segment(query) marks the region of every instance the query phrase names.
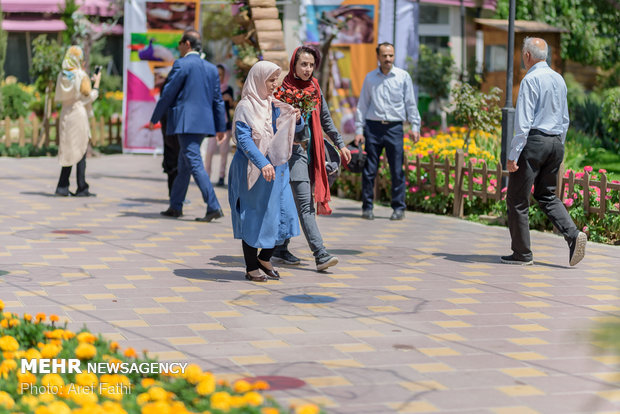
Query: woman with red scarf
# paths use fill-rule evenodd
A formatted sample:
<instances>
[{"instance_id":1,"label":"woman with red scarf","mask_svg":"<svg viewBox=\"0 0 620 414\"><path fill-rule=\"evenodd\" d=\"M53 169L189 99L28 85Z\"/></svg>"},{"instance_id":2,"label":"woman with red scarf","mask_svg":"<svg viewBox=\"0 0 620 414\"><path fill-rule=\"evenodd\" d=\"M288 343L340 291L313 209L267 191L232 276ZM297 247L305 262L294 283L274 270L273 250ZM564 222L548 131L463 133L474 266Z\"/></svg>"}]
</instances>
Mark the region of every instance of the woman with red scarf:
<instances>
[{"instance_id":1,"label":"woman with red scarf","mask_svg":"<svg viewBox=\"0 0 620 414\"><path fill-rule=\"evenodd\" d=\"M312 47L303 46L296 49L291 59L289 72L281 84L286 89L307 91L313 95L318 103L306 117L308 128L295 134L292 156L289 160L290 182L303 231L315 258L317 271L322 271L338 263L338 258L329 254L324 247L322 238L316 222L315 212L321 215L331 215L331 210L328 204L330 196L325 160L325 148L323 140L323 130L340 150L343 158L347 163L351 160L351 155L333 121L327 103L321 92L317 79L312 76L320 61L320 53ZM272 260L292 265L300 264L300 260L288 251L288 239L284 244L276 246ZM316 211L313 204L313 194L317 204Z\"/></svg>"}]
</instances>

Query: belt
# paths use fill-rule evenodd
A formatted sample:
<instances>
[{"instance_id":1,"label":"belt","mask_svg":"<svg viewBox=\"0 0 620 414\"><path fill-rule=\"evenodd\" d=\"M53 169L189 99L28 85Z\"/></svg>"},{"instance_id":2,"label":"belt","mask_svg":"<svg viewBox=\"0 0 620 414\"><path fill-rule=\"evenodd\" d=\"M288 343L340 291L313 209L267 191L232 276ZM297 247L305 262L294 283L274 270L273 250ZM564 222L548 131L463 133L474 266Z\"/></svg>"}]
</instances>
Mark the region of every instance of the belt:
<instances>
[{"instance_id":1,"label":"belt","mask_svg":"<svg viewBox=\"0 0 620 414\"><path fill-rule=\"evenodd\" d=\"M402 124L403 121L390 121L380 120L382 121L374 120L366 120L367 123L374 123L384 125L391 125Z\"/></svg>"},{"instance_id":2,"label":"belt","mask_svg":"<svg viewBox=\"0 0 620 414\"><path fill-rule=\"evenodd\" d=\"M549 134L544 132L537 129L531 129L528 134L528 136L539 135L539 136L552 137L556 137L560 135L561 134Z\"/></svg>"}]
</instances>

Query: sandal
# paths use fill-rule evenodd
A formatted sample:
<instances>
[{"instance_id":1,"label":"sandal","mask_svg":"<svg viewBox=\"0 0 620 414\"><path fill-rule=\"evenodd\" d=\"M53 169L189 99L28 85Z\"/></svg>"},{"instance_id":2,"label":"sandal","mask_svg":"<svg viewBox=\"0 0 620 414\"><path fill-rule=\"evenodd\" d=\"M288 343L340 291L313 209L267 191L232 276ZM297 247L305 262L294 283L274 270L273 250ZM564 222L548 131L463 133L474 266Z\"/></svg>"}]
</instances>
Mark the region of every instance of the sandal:
<instances>
[{"instance_id":1,"label":"sandal","mask_svg":"<svg viewBox=\"0 0 620 414\"><path fill-rule=\"evenodd\" d=\"M269 279L277 280L281 279L279 273L275 268L269 269L265 267L265 266L261 264L260 260L258 260L258 265L261 270L266 274Z\"/></svg>"},{"instance_id":2,"label":"sandal","mask_svg":"<svg viewBox=\"0 0 620 414\"><path fill-rule=\"evenodd\" d=\"M266 276L261 274L262 275L257 276L253 276L248 273L246 273L245 276L246 279L250 281L257 282L267 282L268 280Z\"/></svg>"}]
</instances>

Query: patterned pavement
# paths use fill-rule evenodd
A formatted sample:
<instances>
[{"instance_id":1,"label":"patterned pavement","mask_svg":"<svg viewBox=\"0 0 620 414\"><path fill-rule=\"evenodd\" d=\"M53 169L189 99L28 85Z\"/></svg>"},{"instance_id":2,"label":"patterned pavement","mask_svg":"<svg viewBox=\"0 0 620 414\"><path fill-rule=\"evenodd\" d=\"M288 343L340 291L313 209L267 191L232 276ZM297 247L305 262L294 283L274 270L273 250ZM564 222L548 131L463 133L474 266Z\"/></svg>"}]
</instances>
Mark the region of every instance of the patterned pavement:
<instances>
[{"instance_id":1,"label":"patterned pavement","mask_svg":"<svg viewBox=\"0 0 620 414\"><path fill-rule=\"evenodd\" d=\"M183 218L176 220L159 217L167 205L167 191L160 156L116 155L89 158L86 177L98 198L59 198L52 196L60 169L55 158L1 159L0 194L0 297L11 312L56 313L75 330L86 324L90 329L135 350L146 349L163 360L194 362L228 379L259 376L282 376L270 393L284 404L319 403L330 413L483 413L506 414L555 413L620 413L620 357L607 354L593 342L592 331L599 322L616 317L620 309L618 275L620 248L588 243L586 259L575 268L568 267L568 250L563 240L554 234L532 233L535 266L524 267L499 264L499 255L509 253L508 230L440 216L408 213L403 222L389 222L390 208L376 207L374 222L360 220L360 203L339 198L333 201L334 215L318 219L329 250L340 257L340 264L327 273L315 273L312 256L302 236L291 241L292 251L303 258L302 266L281 268L282 280L260 284L246 281L240 242L232 239L226 189L216 189L227 217L211 223L194 222L206 210L192 182Z\"/></svg>"}]
</instances>

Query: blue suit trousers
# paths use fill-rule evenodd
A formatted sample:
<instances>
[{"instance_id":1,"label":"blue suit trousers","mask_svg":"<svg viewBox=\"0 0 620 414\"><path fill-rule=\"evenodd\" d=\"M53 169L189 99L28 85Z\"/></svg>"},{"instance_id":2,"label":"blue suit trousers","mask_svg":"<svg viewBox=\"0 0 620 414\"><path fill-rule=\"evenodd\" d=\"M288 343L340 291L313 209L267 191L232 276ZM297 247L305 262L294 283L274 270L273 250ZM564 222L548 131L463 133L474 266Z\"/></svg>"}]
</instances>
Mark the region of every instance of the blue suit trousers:
<instances>
[{"instance_id":1,"label":"blue suit trousers","mask_svg":"<svg viewBox=\"0 0 620 414\"><path fill-rule=\"evenodd\" d=\"M170 207L175 210L182 211L183 202L185 199L191 175L201 191L203 199L207 206L207 214L220 209L220 205L215 194L213 186L210 181L210 178L205 169L200 152L200 146L204 136L201 134L180 134L178 137L180 150L177 169L178 173L171 190L170 201Z\"/></svg>"}]
</instances>

